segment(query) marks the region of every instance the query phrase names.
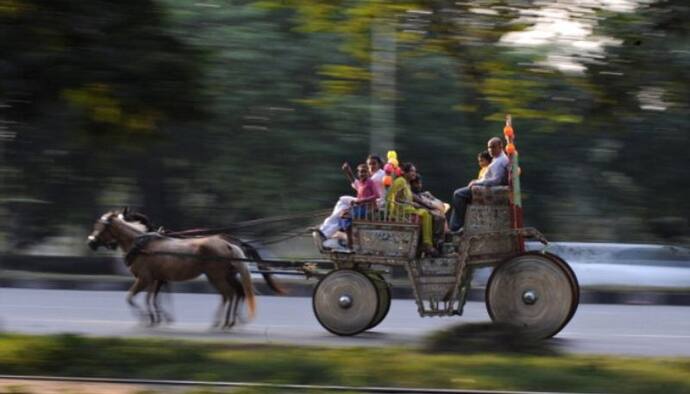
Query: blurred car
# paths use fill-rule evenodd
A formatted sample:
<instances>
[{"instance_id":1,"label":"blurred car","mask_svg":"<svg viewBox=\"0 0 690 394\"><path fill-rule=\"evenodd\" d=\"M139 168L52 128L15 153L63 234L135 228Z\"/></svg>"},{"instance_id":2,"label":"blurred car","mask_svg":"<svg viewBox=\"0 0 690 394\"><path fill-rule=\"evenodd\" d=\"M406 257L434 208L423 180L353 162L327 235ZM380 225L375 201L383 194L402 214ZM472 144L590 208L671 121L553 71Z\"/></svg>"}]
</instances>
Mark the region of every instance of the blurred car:
<instances>
[{"instance_id":1,"label":"blurred car","mask_svg":"<svg viewBox=\"0 0 690 394\"><path fill-rule=\"evenodd\" d=\"M690 249L683 247L662 245L599 243L554 242L548 245L547 250L565 259L575 272L581 287L590 288L611 288L615 289L630 288L669 290L690 290ZM485 268L475 271L472 287L484 287L491 273L491 268ZM526 246L528 250L542 250L543 244L528 242Z\"/></svg>"}]
</instances>

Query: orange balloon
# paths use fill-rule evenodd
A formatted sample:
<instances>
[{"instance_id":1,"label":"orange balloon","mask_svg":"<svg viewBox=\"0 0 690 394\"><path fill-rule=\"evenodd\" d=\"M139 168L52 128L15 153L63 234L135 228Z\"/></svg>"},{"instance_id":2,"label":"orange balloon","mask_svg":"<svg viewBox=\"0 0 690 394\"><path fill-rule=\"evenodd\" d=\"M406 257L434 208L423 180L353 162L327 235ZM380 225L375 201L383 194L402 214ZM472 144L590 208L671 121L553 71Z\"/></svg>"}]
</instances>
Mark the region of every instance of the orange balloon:
<instances>
[{"instance_id":1,"label":"orange balloon","mask_svg":"<svg viewBox=\"0 0 690 394\"><path fill-rule=\"evenodd\" d=\"M508 125L504 127L504 136L507 138L513 138L514 136L514 131L512 127Z\"/></svg>"},{"instance_id":2,"label":"orange balloon","mask_svg":"<svg viewBox=\"0 0 690 394\"><path fill-rule=\"evenodd\" d=\"M516 148L514 144L513 143L509 143L506 147L506 152L508 155L512 155L512 154L516 153Z\"/></svg>"},{"instance_id":3,"label":"orange balloon","mask_svg":"<svg viewBox=\"0 0 690 394\"><path fill-rule=\"evenodd\" d=\"M393 181L392 177L389 175L385 175L383 179L383 183L385 187L388 187L392 185Z\"/></svg>"}]
</instances>

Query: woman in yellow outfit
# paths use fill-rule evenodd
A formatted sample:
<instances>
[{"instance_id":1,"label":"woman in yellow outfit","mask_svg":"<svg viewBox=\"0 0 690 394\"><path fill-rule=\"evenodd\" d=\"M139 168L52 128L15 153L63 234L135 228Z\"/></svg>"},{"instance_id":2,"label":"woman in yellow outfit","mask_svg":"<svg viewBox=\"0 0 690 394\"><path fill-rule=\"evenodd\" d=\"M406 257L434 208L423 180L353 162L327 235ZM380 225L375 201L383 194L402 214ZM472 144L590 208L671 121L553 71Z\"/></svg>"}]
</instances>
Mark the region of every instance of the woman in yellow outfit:
<instances>
[{"instance_id":1,"label":"woman in yellow outfit","mask_svg":"<svg viewBox=\"0 0 690 394\"><path fill-rule=\"evenodd\" d=\"M425 253L431 254L435 253L432 240L432 217L429 211L422 208L416 208L412 205L413 201L410 181L416 178L416 169L412 163L405 163L401 167L403 175L396 178L386 196L386 200L389 217L396 218L404 215L415 214L420 217L422 236L422 241Z\"/></svg>"}]
</instances>

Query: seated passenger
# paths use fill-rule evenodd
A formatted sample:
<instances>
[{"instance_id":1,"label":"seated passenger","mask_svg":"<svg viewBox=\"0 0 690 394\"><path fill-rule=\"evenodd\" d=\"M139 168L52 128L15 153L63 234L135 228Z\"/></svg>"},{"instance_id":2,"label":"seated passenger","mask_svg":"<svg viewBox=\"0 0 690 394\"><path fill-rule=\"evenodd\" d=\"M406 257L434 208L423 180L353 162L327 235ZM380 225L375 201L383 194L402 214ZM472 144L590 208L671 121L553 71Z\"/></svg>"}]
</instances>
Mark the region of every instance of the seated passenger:
<instances>
[{"instance_id":1,"label":"seated passenger","mask_svg":"<svg viewBox=\"0 0 690 394\"><path fill-rule=\"evenodd\" d=\"M380 197L379 191L373 179L370 178L369 170L367 164L360 164L357 168L357 180L354 181L353 185L357 192L357 198L350 204L354 207L353 212L354 218L362 218L366 217L366 210L373 206Z\"/></svg>"},{"instance_id":2,"label":"seated passenger","mask_svg":"<svg viewBox=\"0 0 690 394\"><path fill-rule=\"evenodd\" d=\"M488 171L488 167L492 161L491 153L487 150L484 150L478 154L477 158L480 169L476 180L484 180L485 176Z\"/></svg>"},{"instance_id":3,"label":"seated passenger","mask_svg":"<svg viewBox=\"0 0 690 394\"><path fill-rule=\"evenodd\" d=\"M422 179L421 175L418 174L416 178L410 182L411 188L413 195L413 201L418 208L425 208L431 213L433 218L434 238L439 240L448 230L445 212L449 209L449 205L444 203L433 195L428 191L423 191Z\"/></svg>"},{"instance_id":4,"label":"seated passenger","mask_svg":"<svg viewBox=\"0 0 690 394\"><path fill-rule=\"evenodd\" d=\"M466 207L471 201L472 196L471 191L472 186L494 186L507 184L507 168L509 163L509 159L503 150L503 143L501 138L495 137L489 140L487 144L490 154L493 160L489 165L484 179L477 179L473 180L465 187L455 190L452 197L452 212L450 222L450 230L457 233L464 225Z\"/></svg>"},{"instance_id":5,"label":"seated passenger","mask_svg":"<svg viewBox=\"0 0 690 394\"><path fill-rule=\"evenodd\" d=\"M333 237L340 228L340 219L345 212L354 205L358 205L376 201L380 195L375 183L369 176L369 170L366 164L360 164L357 168L357 173L358 179L352 181L351 186L357 191L357 197L347 196L341 196L329 217L325 219L322 225L320 226L319 231L324 241L329 238ZM352 175L348 164L344 163L342 167L348 176L348 178L352 180ZM365 214L360 209L358 212Z\"/></svg>"},{"instance_id":6,"label":"seated passenger","mask_svg":"<svg viewBox=\"0 0 690 394\"><path fill-rule=\"evenodd\" d=\"M405 215L415 214L420 218L421 226L423 250L425 254L435 255L436 251L433 246L432 235L432 216L428 210L421 208L416 208L413 204L413 197L410 185L410 181L417 178L416 169L412 163L406 163L401 166L402 176L397 177L393 183L386 197L388 216L393 219L399 218Z\"/></svg>"},{"instance_id":7,"label":"seated passenger","mask_svg":"<svg viewBox=\"0 0 690 394\"><path fill-rule=\"evenodd\" d=\"M370 154L367 158L366 163L369 169L370 177L374 182L379 194L379 206L382 206L385 195L385 187L383 183L383 179L386 175L383 169L383 163L381 158L376 155Z\"/></svg>"}]
</instances>

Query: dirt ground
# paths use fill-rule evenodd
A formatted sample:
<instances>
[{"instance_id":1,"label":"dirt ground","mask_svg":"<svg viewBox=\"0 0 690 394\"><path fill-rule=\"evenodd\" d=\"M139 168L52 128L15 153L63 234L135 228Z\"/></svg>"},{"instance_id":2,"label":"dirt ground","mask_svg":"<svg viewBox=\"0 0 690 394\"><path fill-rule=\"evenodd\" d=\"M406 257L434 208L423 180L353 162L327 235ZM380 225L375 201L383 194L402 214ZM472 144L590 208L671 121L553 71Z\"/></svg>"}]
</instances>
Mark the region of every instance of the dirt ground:
<instances>
[{"instance_id":1,"label":"dirt ground","mask_svg":"<svg viewBox=\"0 0 690 394\"><path fill-rule=\"evenodd\" d=\"M195 390L191 387L187 387L181 388L169 386L157 386L126 384L94 383L61 382L55 381L4 380L3 380L0 380L0 394L90 394L94 393L103 394L148 394L167 393L180 394Z\"/></svg>"}]
</instances>

